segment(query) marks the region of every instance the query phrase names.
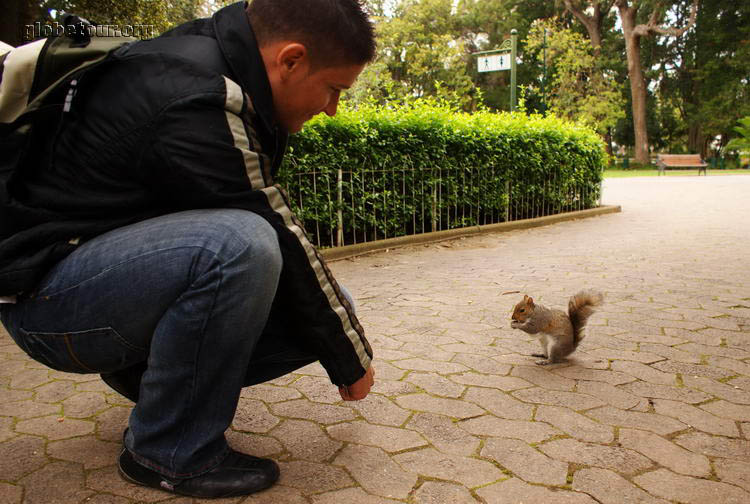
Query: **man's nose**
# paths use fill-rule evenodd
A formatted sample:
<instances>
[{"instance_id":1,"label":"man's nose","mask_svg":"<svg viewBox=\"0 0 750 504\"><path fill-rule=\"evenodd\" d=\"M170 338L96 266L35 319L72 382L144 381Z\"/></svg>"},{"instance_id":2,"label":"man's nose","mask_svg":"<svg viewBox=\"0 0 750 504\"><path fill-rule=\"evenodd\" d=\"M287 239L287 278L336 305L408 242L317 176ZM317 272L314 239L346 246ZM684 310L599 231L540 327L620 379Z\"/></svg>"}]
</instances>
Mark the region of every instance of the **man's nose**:
<instances>
[{"instance_id":1,"label":"man's nose","mask_svg":"<svg viewBox=\"0 0 750 504\"><path fill-rule=\"evenodd\" d=\"M328 104L324 109L324 112L329 116L333 117L336 113L340 97L340 93L337 92L331 99Z\"/></svg>"}]
</instances>

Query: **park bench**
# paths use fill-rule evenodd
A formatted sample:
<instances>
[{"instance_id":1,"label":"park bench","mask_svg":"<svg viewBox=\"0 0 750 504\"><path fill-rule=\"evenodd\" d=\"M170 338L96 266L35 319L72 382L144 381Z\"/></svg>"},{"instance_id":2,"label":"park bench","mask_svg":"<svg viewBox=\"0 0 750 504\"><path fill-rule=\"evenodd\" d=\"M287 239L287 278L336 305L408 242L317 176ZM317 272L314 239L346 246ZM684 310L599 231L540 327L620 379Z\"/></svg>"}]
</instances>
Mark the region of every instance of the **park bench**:
<instances>
[{"instance_id":1,"label":"park bench","mask_svg":"<svg viewBox=\"0 0 750 504\"><path fill-rule=\"evenodd\" d=\"M706 166L707 168L707 163L697 154L659 154L657 158L657 164L660 176L664 173L666 168L698 168L698 174L700 175L701 171L707 176Z\"/></svg>"}]
</instances>

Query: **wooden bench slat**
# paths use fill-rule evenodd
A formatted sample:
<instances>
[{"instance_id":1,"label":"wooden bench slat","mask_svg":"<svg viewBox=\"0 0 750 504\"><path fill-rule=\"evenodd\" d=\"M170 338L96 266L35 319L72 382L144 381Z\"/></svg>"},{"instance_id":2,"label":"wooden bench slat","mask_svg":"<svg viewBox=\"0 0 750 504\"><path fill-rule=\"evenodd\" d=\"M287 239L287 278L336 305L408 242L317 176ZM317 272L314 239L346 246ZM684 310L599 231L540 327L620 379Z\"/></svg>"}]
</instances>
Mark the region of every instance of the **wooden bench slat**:
<instances>
[{"instance_id":1,"label":"wooden bench slat","mask_svg":"<svg viewBox=\"0 0 750 504\"><path fill-rule=\"evenodd\" d=\"M659 154L657 157L657 163L659 170L659 174L663 173L665 168L699 168L699 176L702 170L705 174L706 172L707 163L697 154Z\"/></svg>"}]
</instances>

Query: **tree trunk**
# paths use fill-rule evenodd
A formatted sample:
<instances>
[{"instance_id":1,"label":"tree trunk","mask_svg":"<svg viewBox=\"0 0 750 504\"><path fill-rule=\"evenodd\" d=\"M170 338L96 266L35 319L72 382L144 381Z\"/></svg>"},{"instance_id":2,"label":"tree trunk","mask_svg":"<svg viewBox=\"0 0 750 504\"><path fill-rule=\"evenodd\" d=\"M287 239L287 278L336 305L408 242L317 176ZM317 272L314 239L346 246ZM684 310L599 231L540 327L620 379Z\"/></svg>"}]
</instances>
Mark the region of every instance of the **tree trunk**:
<instances>
[{"instance_id":1,"label":"tree trunk","mask_svg":"<svg viewBox=\"0 0 750 504\"><path fill-rule=\"evenodd\" d=\"M689 125L688 132L688 148L689 152L694 153L699 153L703 146L704 142L704 135L702 131L701 123L693 123Z\"/></svg>"},{"instance_id":2,"label":"tree trunk","mask_svg":"<svg viewBox=\"0 0 750 504\"><path fill-rule=\"evenodd\" d=\"M647 91L640 58L640 36L635 31L635 17L637 10L631 7L618 5L625 42L629 77L631 90L635 145L635 161L647 165L650 161L646 114Z\"/></svg>"}]
</instances>

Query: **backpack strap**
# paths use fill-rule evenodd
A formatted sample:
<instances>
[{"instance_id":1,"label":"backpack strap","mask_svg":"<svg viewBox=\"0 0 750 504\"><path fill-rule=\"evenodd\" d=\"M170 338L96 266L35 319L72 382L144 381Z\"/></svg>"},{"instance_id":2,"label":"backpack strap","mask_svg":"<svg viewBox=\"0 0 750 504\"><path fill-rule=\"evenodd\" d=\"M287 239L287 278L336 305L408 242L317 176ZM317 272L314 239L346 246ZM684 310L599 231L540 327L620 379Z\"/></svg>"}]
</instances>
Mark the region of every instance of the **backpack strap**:
<instances>
[{"instance_id":1,"label":"backpack strap","mask_svg":"<svg viewBox=\"0 0 750 504\"><path fill-rule=\"evenodd\" d=\"M77 72L105 60L109 54L118 48L137 39L130 37L91 37L89 42L84 46L72 38L64 36L43 39L11 49L4 54L0 53L0 62L2 69L0 84L0 123L12 123L23 114L36 109L47 94L56 87Z\"/></svg>"},{"instance_id":2,"label":"backpack strap","mask_svg":"<svg viewBox=\"0 0 750 504\"><path fill-rule=\"evenodd\" d=\"M2 72L2 79L0 83L0 123L11 123L22 114L28 103L39 56L47 43L47 40L41 39L40 40L15 48L11 48L3 53ZM3 49L10 47L3 43Z\"/></svg>"}]
</instances>

